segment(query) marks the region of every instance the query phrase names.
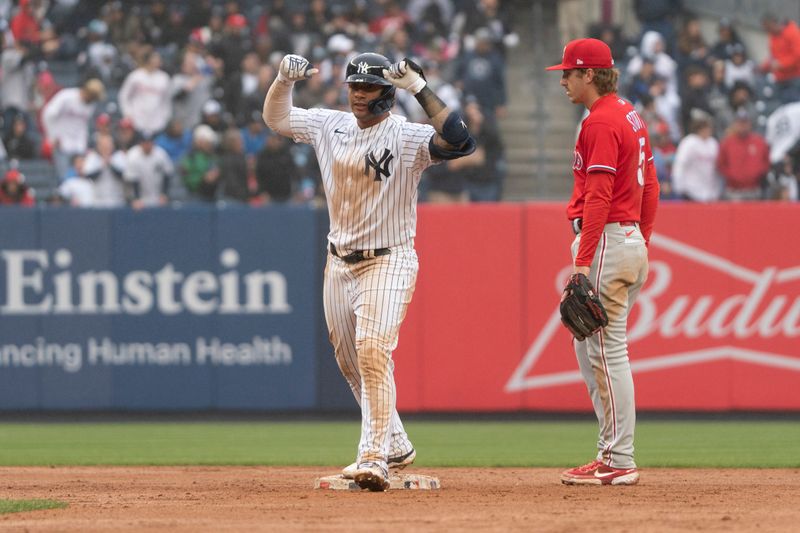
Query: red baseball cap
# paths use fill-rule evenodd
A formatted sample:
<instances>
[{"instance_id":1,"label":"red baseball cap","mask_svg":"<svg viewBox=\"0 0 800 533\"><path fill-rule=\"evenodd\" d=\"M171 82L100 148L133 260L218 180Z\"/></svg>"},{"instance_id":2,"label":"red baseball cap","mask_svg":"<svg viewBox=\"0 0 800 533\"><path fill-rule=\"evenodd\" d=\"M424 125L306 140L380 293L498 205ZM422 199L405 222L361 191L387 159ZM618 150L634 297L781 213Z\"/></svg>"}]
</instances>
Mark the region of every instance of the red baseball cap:
<instances>
[{"instance_id":1,"label":"red baseball cap","mask_svg":"<svg viewBox=\"0 0 800 533\"><path fill-rule=\"evenodd\" d=\"M247 26L247 19L242 15L238 13L235 13L228 16L226 20L226 25L230 27L239 28L243 28Z\"/></svg>"},{"instance_id":2,"label":"red baseball cap","mask_svg":"<svg viewBox=\"0 0 800 533\"><path fill-rule=\"evenodd\" d=\"M581 68L587 68L606 69L613 68L614 63L609 46L604 42L600 40L591 38L584 38L571 41L565 47L561 64L550 66L545 70L565 70Z\"/></svg>"}]
</instances>

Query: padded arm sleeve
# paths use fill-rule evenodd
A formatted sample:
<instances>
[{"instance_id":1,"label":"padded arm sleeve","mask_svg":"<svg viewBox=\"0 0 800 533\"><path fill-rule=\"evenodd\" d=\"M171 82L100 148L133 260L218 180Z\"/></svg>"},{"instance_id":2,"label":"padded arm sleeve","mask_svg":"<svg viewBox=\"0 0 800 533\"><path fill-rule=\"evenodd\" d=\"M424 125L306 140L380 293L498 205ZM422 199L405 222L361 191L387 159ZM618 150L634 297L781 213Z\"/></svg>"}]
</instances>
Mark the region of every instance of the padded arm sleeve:
<instances>
[{"instance_id":1,"label":"padded arm sleeve","mask_svg":"<svg viewBox=\"0 0 800 533\"><path fill-rule=\"evenodd\" d=\"M269 90L265 99L262 116L266 124L274 131L286 137L292 137L289 115L292 107L292 90L294 83L276 78Z\"/></svg>"}]
</instances>

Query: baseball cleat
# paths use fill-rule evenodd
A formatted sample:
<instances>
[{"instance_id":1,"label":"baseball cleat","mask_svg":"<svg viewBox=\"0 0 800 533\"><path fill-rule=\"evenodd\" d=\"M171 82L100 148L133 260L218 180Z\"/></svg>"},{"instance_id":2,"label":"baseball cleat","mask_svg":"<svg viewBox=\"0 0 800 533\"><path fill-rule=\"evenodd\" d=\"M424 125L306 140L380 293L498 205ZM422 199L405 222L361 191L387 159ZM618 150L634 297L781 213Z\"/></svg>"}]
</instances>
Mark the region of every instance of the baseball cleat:
<instances>
[{"instance_id":1,"label":"baseball cleat","mask_svg":"<svg viewBox=\"0 0 800 533\"><path fill-rule=\"evenodd\" d=\"M637 468L631 468L627 469L610 467L599 461L595 460L587 464L564 471L561 476L561 480L563 484L572 485L634 485L638 483L639 475Z\"/></svg>"},{"instance_id":2,"label":"baseball cleat","mask_svg":"<svg viewBox=\"0 0 800 533\"><path fill-rule=\"evenodd\" d=\"M387 462L389 470L401 470L410 465L414 462L416 456L416 452L413 448L410 452L404 455L397 457L390 457ZM346 479L353 479L358 466L356 462L355 462L342 469L342 476Z\"/></svg>"},{"instance_id":3,"label":"baseball cleat","mask_svg":"<svg viewBox=\"0 0 800 533\"><path fill-rule=\"evenodd\" d=\"M390 485L388 474L388 470L379 464L374 462L366 462L359 465L355 473L353 478L355 482L360 488L372 491L385 491L389 489Z\"/></svg>"}]
</instances>

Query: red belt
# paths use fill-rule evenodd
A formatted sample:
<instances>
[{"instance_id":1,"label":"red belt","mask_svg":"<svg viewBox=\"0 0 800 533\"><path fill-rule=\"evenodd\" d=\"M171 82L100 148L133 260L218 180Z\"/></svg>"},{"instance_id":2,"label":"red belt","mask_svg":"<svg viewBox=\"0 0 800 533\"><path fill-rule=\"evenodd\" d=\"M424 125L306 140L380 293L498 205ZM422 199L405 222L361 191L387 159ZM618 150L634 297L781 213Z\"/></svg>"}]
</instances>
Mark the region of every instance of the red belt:
<instances>
[{"instance_id":1,"label":"red belt","mask_svg":"<svg viewBox=\"0 0 800 533\"><path fill-rule=\"evenodd\" d=\"M638 224L638 222L634 221L621 221L617 223L621 226L634 226Z\"/></svg>"}]
</instances>

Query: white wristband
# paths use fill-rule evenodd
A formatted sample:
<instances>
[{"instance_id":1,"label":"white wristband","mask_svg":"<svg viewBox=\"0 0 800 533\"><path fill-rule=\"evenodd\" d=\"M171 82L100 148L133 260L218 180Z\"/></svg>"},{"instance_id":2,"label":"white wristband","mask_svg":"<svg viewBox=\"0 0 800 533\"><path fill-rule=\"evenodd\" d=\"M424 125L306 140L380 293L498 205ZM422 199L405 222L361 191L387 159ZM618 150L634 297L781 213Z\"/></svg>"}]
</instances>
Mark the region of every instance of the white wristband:
<instances>
[{"instance_id":1,"label":"white wristband","mask_svg":"<svg viewBox=\"0 0 800 533\"><path fill-rule=\"evenodd\" d=\"M407 90L413 95L415 95L421 91L427 84L425 80L420 76L413 84L409 86Z\"/></svg>"}]
</instances>

